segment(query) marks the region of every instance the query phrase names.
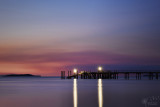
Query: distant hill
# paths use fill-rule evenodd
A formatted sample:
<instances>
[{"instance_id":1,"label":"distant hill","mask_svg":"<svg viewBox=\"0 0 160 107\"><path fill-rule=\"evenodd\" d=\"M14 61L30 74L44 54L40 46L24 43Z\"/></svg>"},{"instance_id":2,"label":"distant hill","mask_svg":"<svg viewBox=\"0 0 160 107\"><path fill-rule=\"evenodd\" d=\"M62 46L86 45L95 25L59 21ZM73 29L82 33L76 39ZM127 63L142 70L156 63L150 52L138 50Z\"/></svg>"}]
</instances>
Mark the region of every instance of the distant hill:
<instances>
[{"instance_id":1,"label":"distant hill","mask_svg":"<svg viewBox=\"0 0 160 107\"><path fill-rule=\"evenodd\" d=\"M3 75L3 77L42 77L40 75L36 75L28 74L10 74L8 75Z\"/></svg>"}]
</instances>

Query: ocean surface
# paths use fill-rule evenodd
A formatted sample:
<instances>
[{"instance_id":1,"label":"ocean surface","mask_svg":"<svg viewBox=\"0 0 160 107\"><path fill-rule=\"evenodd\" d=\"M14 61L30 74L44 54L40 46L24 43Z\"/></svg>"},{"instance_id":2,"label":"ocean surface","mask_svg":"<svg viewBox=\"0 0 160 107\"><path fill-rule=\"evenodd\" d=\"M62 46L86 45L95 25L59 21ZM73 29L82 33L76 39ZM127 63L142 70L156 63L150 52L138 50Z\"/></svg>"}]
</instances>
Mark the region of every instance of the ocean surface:
<instances>
[{"instance_id":1,"label":"ocean surface","mask_svg":"<svg viewBox=\"0 0 160 107\"><path fill-rule=\"evenodd\" d=\"M86 79L68 79L62 80L59 78L0 78L0 107L160 107L160 80L127 80L119 79L121 80L91 79L92 80Z\"/></svg>"}]
</instances>

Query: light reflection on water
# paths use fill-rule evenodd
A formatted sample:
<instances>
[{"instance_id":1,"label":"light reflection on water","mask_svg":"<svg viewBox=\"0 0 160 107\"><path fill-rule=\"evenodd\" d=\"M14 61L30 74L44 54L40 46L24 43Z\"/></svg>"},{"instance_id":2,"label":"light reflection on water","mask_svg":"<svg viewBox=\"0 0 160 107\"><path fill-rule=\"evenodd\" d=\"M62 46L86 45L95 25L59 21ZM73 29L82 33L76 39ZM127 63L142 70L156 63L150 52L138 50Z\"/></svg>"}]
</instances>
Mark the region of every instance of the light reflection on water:
<instances>
[{"instance_id":1,"label":"light reflection on water","mask_svg":"<svg viewBox=\"0 0 160 107\"><path fill-rule=\"evenodd\" d=\"M58 78L0 78L0 107L141 107L146 106L141 102L146 98L147 98L151 96L160 96L160 81L148 81L144 80L139 81L133 80L116 80L94 79L90 80L84 79L68 79L62 80Z\"/></svg>"},{"instance_id":2,"label":"light reflection on water","mask_svg":"<svg viewBox=\"0 0 160 107\"><path fill-rule=\"evenodd\" d=\"M78 107L78 102L77 97L78 99L77 92L77 79L72 80L74 81L73 86L73 101L74 99L73 103L74 107Z\"/></svg>"},{"instance_id":3,"label":"light reflection on water","mask_svg":"<svg viewBox=\"0 0 160 107\"><path fill-rule=\"evenodd\" d=\"M103 90L102 79L98 79L98 99L99 107L103 107ZM77 79L73 79L73 103L74 107L78 107L78 100L77 87Z\"/></svg>"},{"instance_id":4,"label":"light reflection on water","mask_svg":"<svg viewBox=\"0 0 160 107\"><path fill-rule=\"evenodd\" d=\"M103 107L103 92L102 79L98 79L98 95L99 107Z\"/></svg>"}]
</instances>

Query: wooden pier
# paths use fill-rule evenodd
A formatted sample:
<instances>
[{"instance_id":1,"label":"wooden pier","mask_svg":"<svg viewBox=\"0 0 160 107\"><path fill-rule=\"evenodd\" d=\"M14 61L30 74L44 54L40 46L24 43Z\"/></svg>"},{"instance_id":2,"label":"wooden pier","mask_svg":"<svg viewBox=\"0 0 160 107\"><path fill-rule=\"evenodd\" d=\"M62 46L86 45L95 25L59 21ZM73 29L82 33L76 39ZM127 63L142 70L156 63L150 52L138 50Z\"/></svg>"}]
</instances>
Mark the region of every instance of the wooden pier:
<instances>
[{"instance_id":1,"label":"wooden pier","mask_svg":"<svg viewBox=\"0 0 160 107\"><path fill-rule=\"evenodd\" d=\"M118 79L119 77L124 75L124 79L129 80L132 75L133 78L134 76L136 80L140 80L143 78L141 77L147 76L149 80L153 80L154 79L158 80L159 78L160 71L149 71L151 72L147 71L122 71L115 70L111 71L104 71L98 72L100 71L96 72L89 72L85 71L78 73L78 70L77 73L75 73L71 74L71 71L68 71L68 75L66 77L65 75L65 71L61 71L61 79L68 79L75 78L79 79L77 78L86 79L100 79L98 78L105 79Z\"/></svg>"}]
</instances>

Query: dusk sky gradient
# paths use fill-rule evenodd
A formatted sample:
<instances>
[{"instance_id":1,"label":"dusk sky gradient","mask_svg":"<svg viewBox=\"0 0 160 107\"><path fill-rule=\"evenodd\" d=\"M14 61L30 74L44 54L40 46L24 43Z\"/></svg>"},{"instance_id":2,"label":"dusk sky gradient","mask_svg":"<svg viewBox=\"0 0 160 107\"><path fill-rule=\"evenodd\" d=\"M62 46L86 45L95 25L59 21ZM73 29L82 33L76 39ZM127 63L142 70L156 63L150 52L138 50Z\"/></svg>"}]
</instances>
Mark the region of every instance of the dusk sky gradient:
<instances>
[{"instance_id":1,"label":"dusk sky gradient","mask_svg":"<svg viewBox=\"0 0 160 107\"><path fill-rule=\"evenodd\" d=\"M59 71L68 69L74 67L83 66L87 67L91 66L106 65L156 65L160 66L160 0L0 0L0 74L19 73L28 73L46 76L56 76L60 74ZM82 70L82 68L77 68Z\"/></svg>"}]
</instances>

